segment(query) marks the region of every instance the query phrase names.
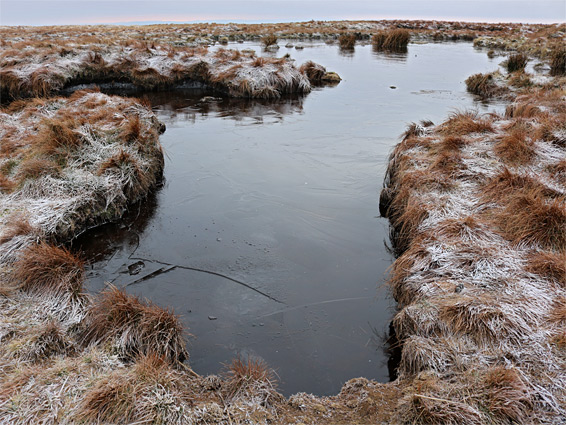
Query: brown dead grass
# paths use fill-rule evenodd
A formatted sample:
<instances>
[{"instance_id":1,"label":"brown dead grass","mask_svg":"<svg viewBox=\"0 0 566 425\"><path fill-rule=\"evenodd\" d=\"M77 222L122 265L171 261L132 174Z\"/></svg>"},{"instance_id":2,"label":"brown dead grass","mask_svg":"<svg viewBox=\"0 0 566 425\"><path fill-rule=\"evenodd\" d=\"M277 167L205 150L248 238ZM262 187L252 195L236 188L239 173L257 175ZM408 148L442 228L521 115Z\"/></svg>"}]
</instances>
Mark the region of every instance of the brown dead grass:
<instances>
[{"instance_id":1,"label":"brown dead grass","mask_svg":"<svg viewBox=\"0 0 566 425\"><path fill-rule=\"evenodd\" d=\"M446 240L457 240L468 239L470 235L472 235L480 231L486 224L480 220L478 216L470 215L464 218L452 219L446 219L436 225L435 235Z\"/></svg>"},{"instance_id":2,"label":"brown dead grass","mask_svg":"<svg viewBox=\"0 0 566 425\"><path fill-rule=\"evenodd\" d=\"M449 395L442 394L437 377L424 371L416 378L411 386L404 391L405 395L400 401L398 409L398 415L405 423L429 425L479 425L484 423L484 419L478 410L474 407L467 403Z\"/></svg>"},{"instance_id":3,"label":"brown dead grass","mask_svg":"<svg viewBox=\"0 0 566 425\"><path fill-rule=\"evenodd\" d=\"M277 375L273 369L269 368L267 364L261 359L253 359L249 357L245 360L237 356L227 368L226 372L224 373L226 382L224 389L227 399L234 399L241 396L248 397L252 397L257 396L261 397L263 405L269 405L277 401L281 401L281 395L276 392Z\"/></svg>"},{"instance_id":4,"label":"brown dead grass","mask_svg":"<svg viewBox=\"0 0 566 425\"><path fill-rule=\"evenodd\" d=\"M393 235L392 241L396 251L400 253L405 251L410 245L417 232L419 226L428 216L428 208L416 198L410 197L406 199L396 196L392 202L388 216L392 224L395 231Z\"/></svg>"},{"instance_id":5,"label":"brown dead grass","mask_svg":"<svg viewBox=\"0 0 566 425\"><path fill-rule=\"evenodd\" d=\"M80 297L83 293L84 267L83 262L68 250L44 243L32 246L24 251L14 265L13 279L21 289L27 292L40 295L47 294L61 295L69 294L76 298Z\"/></svg>"},{"instance_id":6,"label":"brown dead grass","mask_svg":"<svg viewBox=\"0 0 566 425\"><path fill-rule=\"evenodd\" d=\"M551 67L550 71L551 75L557 76L566 75L566 47L562 46L556 46L550 54L550 62Z\"/></svg>"},{"instance_id":7,"label":"brown dead grass","mask_svg":"<svg viewBox=\"0 0 566 425\"><path fill-rule=\"evenodd\" d=\"M450 178L457 177L458 173L463 170L465 166L462 160L462 157L459 152L455 151L442 151L436 155L434 161L430 166L430 171L434 173L441 173L442 175L450 177Z\"/></svg>"},{"instance_id":8,"label":"brown dead grass","mask_svg":"<svg viewBox=\"0 0 566 425\"><path fill-rule=\"evenodd\" d=\"M508 83L509 85L522 90L520 91L524 91L533 85L533 81L529 75L523 72L514 72L508 79Z\"/></svg>"},{"instance_id":9,"label":"brown dead grass","mask_svg":"<svg viewBox=\"0 0 566 425\"><path fill-rule=\"evenodd\" d=\"M566 159L560 161L559 162L548 166L547 169L555 180L560 184L566 186Z\"/></svg>"},{"instance_id":10,"label":"brown dead grass","mask_svg":"<svg viewBox=\"0 0 566 425\"><path fill-rule=\"evenodd\" d=\"M421 137L424 133L424 128L418 124L413 122L408 125L406 130L402 135L402 141L413 138L417 138Z\"/></svg>"},{"instance_id":11,"label":"brown dead grass","mask_svg":"<svg viewBox=\"0 0 566 425\"><path fill-rule=\"evenodd\" d=\"M260 68L265 66L268 62L268 60L264 57L260 57L262 56L258 57L252 62L252 66Z\"/></svg>"},{"instance_id":12,"label":"brown dead grass","mask_svg":"<svg viewBox=\"0 0 566 425\"><path fill-rule=\"evenodd\" d=\"M278 40L276 35L274 34L267 34L261 38L261 41L265 48L270 47L268 46L276 45Z\"/></svg>"},{"instance_id":13,"label":"brown dead grass","mask_svg":"<svg viewBox=\"0 0 566 425\"><path fill-rule=\"evenodd\" d=\"M439 164L435 166L432 166L427 169L403 173L405 174L400 178L399 183L401 187L416 190L428 190L442 192L446 192L452 189L454 185L454 183L448 174L441 172ZM401 200L403 195L404 189L401 189L400 194ZM449 162L451 157L447 155L448 160ZM447 166L451 168L451 163Z\"/></svg>"},{"instance_id":14,"label":"brown dead grass","mask_svg":"<svg viewBox=\"0 0 566 425\"><path fill-rule=\"evenodd\" d=\"M566 113L556 116L558 117L542 117L538 119L540 122L539 126L533 131L533 139L550 143L562 149L566 149L566 138L565 134L566 130Z\"/></svg>"},{"instance_id":15,"label":"brown dead grass","mask_svg":"<svg viewBox=\"0 0 566 425\"><path fill-rule=\"evenodd\" d=\"M459 150L466 145L466 140L461 136L454 136L448 135L443 137L438 147L438 151L443 152L455 152Z\"/></svg>"},{"instance_id":16,"label":"brown dead grass","mask_svg":"<svg viewBox=\"0 0 566 425\"><path fill-rule=\"evenodd\" d=\"M465 81L466 86L468 91L473 94L477 95L485 99L495 97L501 95L505 90L496 84L493 73L483 74L480 73L469 76Z\"/></svg>"},{"instance_id":17,"label":"brown dead grass","mask_svg":"<svg viewBox=\"0 0 566 425\"><path fill-rule=\"evenodd\" d=\"M410 40L410 31L408 30L399 28L387 31L381 31L373 35L372 42L374 49L396 52L406 52L408 44Z\"/></svg>"},{"instance_id":18,"label":"brown dead grass","mask_svg":"<svg viewBox=\"0 0 566 425\"><path fill-rule=\"evenodd\" d=\"M539 180L530 176L517 173L510 171L506 166L502 171L486 183L482 190L483 192L482 198L486 202L491 202L496 201L503 204L507 203L515 196L520 193L527 193L535 191L546 198L553 198L560 197L560 193L546 186Z\"/></svg>"},{"instance_id":19,"label":"brown dead grass","mask_svg":"<svg viewBox=\"0 0 566 425\"><path fill-rule=\"evenodd\" d=\"M560 296L555 299L552 309L550 312L549 319L551 322L558 323L561 325L566 325L566 297Z\"/></svg>"},{"instance_id":20,"label":"brown dead grass","mask_svg":"<svg viewBox=\"0 0 566 425\"><path fill-rule=\"evenodd\" d=\"M3 232L0 238L0 245L5 243L13 239L14 237L24 235L30 234L34 232L34 228L29 222L29 218L25 215L21 213L17 213L10 216L8 223L3 230Z\"/></svg>"},{"instance_id":21,"label":"brown dead grass","mask_svg":"<svg viewBox=\"0 0 566 425\"><path fill-rule=\"evenodd\" d=\"M44 362L56 356L64 356L71 355L74 351L74 346L65 333L61 325L58 321L51 319L37 329L24 347L15 354L22 360L34 363L40 362Z\"/></svg>"},{"instance_id":22,"label":"brown dead grass","mask_svg":"<svg viewBox=\"0 0 566 425\"><path fill-rule=\"evenodd\" d=\"M308 61L302 65L298 70L305 75L308 79L311 84L315 85L319 85L322 83L322 79L326 73L326 69L322 66L311 61Z\"/></svg>"},{"instance_id":23,"label":"brown dead grass","mask_svg":"<svg viewBox=\"0 0 566 425\"><path fill-rule=\"evenodd\" d=\"M46 97L56 90L62 87L64 82L64 77L58 74L53 73L48 67L42 67L32 72L29 78L29 83L27 90L35 97Z\"/></svg>"},{"instance_id":24,"label":"brown dead grass","mask_svg":"<svg viewBox=\"0 0 566 425\"><path fill-rule=\"evenodd\" d=\"M0 192L10 193L15 187L16 183L9 178L0 173Z\"/></svg>"},{"instance_id":25,"label":"brown dead grass","mask_svg":"<svg viewBox=\"0 0 566 425\"><path fill-rule=\"evenodd\" d=\"M88 391L82 402L79 419L99 423L115 423L123 421L130 421L134 415L135 409L135 387L133 382L123 375L114 374L97 380L92 389Z\"/></svg>"},{"instance_id":26,"label":"brown dead grass","mask_svg":"<svg viewBox=\"0 0 566 425\"><path fill-rule=\"evenodd\" d=\"M63 117L62 119L55 118L51 119L45 119L43 123L40 131L33 142L33 151L38 155L65 160L83 143L82 136L75 131L78 123L72 118Z\"/></svg>"},{"instance_id":27,"label":"brown dead grass","mask_svg":"<svg viewBox=\"0 0 566 425\"><path fill-rule=\"evenodd\" d=\"M548 200L541 191L536 190L524 191L510 198L507 204L496 213L496 222L506 238L517 244L523 243L534 244L546 249L550 249L560 252L566 252L566 214L566 197L559 197Z\"/></svg>"},{"instance_id":28,"label":"brown dead grass","mask_svg":"<svg viewBox=\"0 0 566 425\"><path fill-rule=\"evenodd\" d=\"M514 103L506 107L505 116L507 118L531 118L543 116L549 115L544 112L537 106L531 102L520 102L518 103Z\"/></svg>"},{"instance_id":29,"label":"brown dead grass","mask_svg":"<svg viewBox=\"0 0 566 425\"><path fill-rule=\"evenodd\" d=\"M162 308L148 301L144 301L113 286L109 286L89 308L82 337L85 344L104 341L118 343L120 354L127 359L133 359L140 355L145 355L152 352L164 357L168 362L173 363L184 360L189 357L184 343L182 326L177 316L170 310Z\"/></svg>"},{"instance_id":30,"label":"brown dead grass","mask_svg":"<svg viewBox=\"0 0 566 425\"><path fill-rule=\"evenodd\" d=\"M491 297L487 296L478 297L468 295L464 295L453 299L448 299L444 301L439 311L441 319L451 326L454 332L460 336L467 335L473 339L479 345L484 345L496 341L497 339L505 336L497 333L494 328L494 323L502 323L506 325L499 328L509 331L515 331L513 324L508 321L508 318L501 308L497 305Z\"/></svg>"},{"instance_id":31,"label":"brown dead grass","mask_svg":"<svg viewBox=\"0 0 566 425\"><path fill-rule=\"evenodd\" d=\"M419 296L409 289L405 284L407 278L412 274L418 271L417 264L426 264L426 259L430 257L430 253L426 249L427 238L420 236L413 241L408 249L400 255L390 268L388 281L388 285L391 289L395 299L400 306L408 305L414 302ZM398 337L404 338L402 331Z\"/></svg>"},{"instance_id":32,"label":"brown dead grass","mask_svg":"<svg viewBox=\"0 0 566 425\"><path fill-rule=\"evenodd\" d=\"M190 388L191 383L188 378L172 368L168 361L158 354L150 352L137 357L134 364L130 368L123 370L118 370L96 381L95 385L87 390L86 394L79 407L77 418L83 421L102 423L167 423L178 414L178 402L185 402L188 407L197 396ZM168 394L166 400L157 400L154 395L164 391Z\"/></svg>"},{"instance_id":33,"label":"brown dead grass","mask_svg":"<svg viewBox=\"0 0 566 425\"><path fill-rule=\"evenodd\" d=\"M138 116L134 116L126 121L124 126L121 132L121 139L128 143L132 143L138 141L143 141L143 135L142 137L143 128L142 124Z\"/></svg>"},{"instance_id":34,"label":"brown dead grass","mask_svg":"<svg viewBox=\"0 0 566 425\"><path fill-rule=\"evenodd\" d=\"M340 48L340 49L347 50L352 50L355 48L356 40L356 35L354 34L343 34L339 36L338 40Z\"/></svg>"},{"instance_id":35,"label":"brown dead grass","mask_svg":"<svg viewBox=\"0 0 566 425\"><path fill-rule=\"evenodd\" d=\"M528 56L523 53L517 53L509 56L509 58L503 63L508 72L511 73L519 71L523 72L525 68L528 61Z\"/></svg>"},{"instance_id":36,"label":"brown dead grass","mask_svg":"<svg viewBox=\"0 0 566 425\"><path fill-rule=\"evenodd\" d=\"M494 144L494 152L506 163L514 165L523 165L529 162L534 158L536 153L533 142L530 138L528 128L524 125L516 125Z\"/></svg>"},{"instance_id":37,"label":"brown dead grass","mask_svg":"<svg viewBox=\"0 0 566 425\"><path fill-rule=\"evenodd\" d=\"M148 192L155 182L155 175L144 168L136 158L124 150L120 150L118 153L111 157L101 164L97 172L98 175L115 173L129 176L124 185L123 190L128 199L135 200L141 199Z\"/></svg>"},{"instance_id":38,"label":"brown dead grass","mask_svg":"<svg viewBox=\"0 0 566 425\"><path fill-rule=\"evenodd\" d=\"M454 137L457 136L461 136L474 133L490 133L495 131L491 122L487 117L483 117L478 113L474 111L468 111L464 112L456 112L451 114L448 120L439 127L439 133Z\"/></svg>"},{"instance_id":39,"label":"brown dead grass","mask_svg":"<svg viewBox=\"0 0 566 425\"><path fill-rule=\"evenodd\" d=\"M43 176L58 176L61 171L61 166L53 160L41 158L34 158L22 162L15 177L20 183L28 179L36 179Z\"/></svg>"},{"instance_id":40,"label":"brown dead grass","mask_svg":"<svg viewBox=\"0 0 566 425\"><path fill-rule=\"evenodd\" d=\"M162 74L157 70L153 68L140 69L136 68L136 69L131 70L131 74L132 82L137 85L144 88L151 90L158 88L163 87L171 83L168 77L167 77Z\"/></svg>"},{"instance_id":41,"label":"brown dead grass","mask_svg":"<svg viewBox=\"0 0 566 425\"><path fill-rule=\"evenodd\" d=\"M507 368L502 366L498 366L491 369L486 373L485 382L489 411L493 414L513 423L522 423L526 418L530 417L534 407L534 401L530 391L515 368Z\"/></svg>"},{"instance_id":42,"label":"brown dead grass","mask_svg":"<svg viewBox=\"0 0 566 425\"><path fill-rule=\"evenodd\" d=\"M540 251L528 256L526 270L557 283L557 284L566 289L566 253L557 253L549 251Z\"/></svg>"}]
</instances>

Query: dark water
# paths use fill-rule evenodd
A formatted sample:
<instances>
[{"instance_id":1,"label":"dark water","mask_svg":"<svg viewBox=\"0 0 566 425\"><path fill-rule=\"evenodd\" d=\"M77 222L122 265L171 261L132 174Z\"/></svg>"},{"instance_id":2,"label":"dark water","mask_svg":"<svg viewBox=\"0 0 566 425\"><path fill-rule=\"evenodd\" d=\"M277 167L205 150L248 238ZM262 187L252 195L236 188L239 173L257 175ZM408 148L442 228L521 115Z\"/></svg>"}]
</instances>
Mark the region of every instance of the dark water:
<instances>
[{"instance_id":1,"label":"dark water","mask_svg":"<svg viewBox=\"0 0 566 425\"><path fill-rule=\"evenodd\" d=\"M106 280L176 311L193 336L188 337L192 368L200 374L218 373L222 366L238 355L262 358L278 372L284 394L302 391L323 395L336 394L347 379L362 376L384 382L390 379L384 340L396 305L383 285L392 258L387 251L388 222L378 217L378 200L388 154L409 122L424 119L440 122L454 109L487 109L465 92L464 78L474 73L494 70L498 65L465 43L410 45L408 55L376 55L369 46L357 47L354 54L341 54L336 46L308 45L304 50L280 48L278 57L289 51L299 64L311 59L342 75L343 80L337 87L318 89L304 98L289 98L274 102L231 100L199 102L205 92L186 92L147 94L168 131L160 138L167 154L164 186L120 223L103 226L82 236L75 243L91 263L87 282L90 291L100 291ZM258 45L240 44L236 48L254 47Z\"/></svg>"}]
</instances>

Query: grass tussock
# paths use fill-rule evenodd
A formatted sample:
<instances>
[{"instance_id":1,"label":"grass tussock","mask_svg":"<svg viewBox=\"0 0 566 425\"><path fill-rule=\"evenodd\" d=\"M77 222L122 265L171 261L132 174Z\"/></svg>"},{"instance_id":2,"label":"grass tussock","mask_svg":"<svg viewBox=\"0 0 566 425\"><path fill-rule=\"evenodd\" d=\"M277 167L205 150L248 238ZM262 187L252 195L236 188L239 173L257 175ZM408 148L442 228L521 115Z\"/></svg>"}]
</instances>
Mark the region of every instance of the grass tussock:
<instances>
[{"instance_id":1,"label":"grass tussock","mask_svg":"<svg viewBox=\"0 0 566 425\"><path fill-rule=\"evenodd\" d=\"M521 423L526 418L530 417L534 407L534 400L531 392L515 368L508 368L501 366L497 366L488 371L485 378L486 395L489 412L495 416L512 423Z\"/></svg>"},{"instance_id":2,"label":"grass tussock","mask_svg":"<svg viewBox=\"0 0 566 425\"><path fill-rule=\"evenodd\" d=\"M450 153L445 156L441 157L439 162L433 163L430 167L426 169L408 172L404 173L399 182L400 186L414 190L428 190L442 192L440 193L446 192L452 189L454 185L453 181L448 177L453 167L458 167L458 163L454 164L454 161L459 159L459 155L455 154L453 161L452 153Z\"/></svg>"},{"instance_id":3,"label":"grass tussock","mask_svg":"<svg viewBox=\"0 0 566 425\"><path fill-rule=\"evenodd\" d=\"M519 72L523 72L525 68L528 61L528 56L522 53L518 53L516 54L510 55L508 59L503 63L508 72L511 73L519 71Z\"/></svg>"},{"instance_id":4,"label":"grass tussock","mask_svg":"<svg viewBox=\"0 0 566 425\"><path fill-rule=\"evenodd\" d=\"M256 68L261 68L265 66L268 62L268 59L264 58L266 57L259 57L255 58L252 63L252 66Z\"/></svg>"},{"instance_id":5,"label":"grass tussock","mask_svg":"<svg viewBox=\"0 0 566 425\"><path fill-rule=\"evenodd\" d=\"M523 125L517 125L496 142L494 146L494 151L503 161L505 163L513 165L523 165L529 162L534 158L536 153L533 142L530 138L528 129Z\"/></svg>"},{"instance_id":6,"label":"grass tussock","mask_svg":"<svg viewBox=\"0 0 566 425\"><path fill-rule=\"evenodd\" d=\"M559 253L548 251L540 251L528 256L526 270L539 276L555 282L564 288L566 288L566 253Z\"/></svg>"},{"instance_id":7,"label":"grass tussock","mask_svg":"<svg viewBox=\"0 0 566 425\"><path fill-rule=\"evenodd\" d=\"M426 248L427 239L420 236L414 239L411 244L397 259L391 266L389 274L388 285L392 290L394 297L401 306L405 306L409 305L419 298L418 294L410 289L406 284L408 278L411 274L416 272L420 266L427 263L430 258L430 254ZM403 339L406 335L398 326L399 337Z\"/></svg>"},{"instance_id":8,"label":"grass tussock","mask_svg":"<svg viewBox=\"0 0 566 425\"><path fill-rule=\"evenodd\" d=\"M427 131L427 127L433 126L432 122L421 121L421 123L417 123L413 122L407 125L407 128L401 137L403 142L408 139L419 138L425 135Z\"/></svg>"},{"instance_id":9,"label":"grass tussock","mask_svg":"<svg viewBox=\"0 0 566 425\"><path fill-rule=\"evenodd\" d=\"M135 85L152 90L162 87L164 87L171 82L169 78L161 73L155 68L148 68L144 69L135 69L131 71L132 81Z\"/></svg>"},{"instance_id":10,"label":"grass tussock","mask_svg":"<svg viewBox=\"0 0 566 425\"><path fill-rule=\"evenodd\" d=\"M403 341L403 346L400 367L406 375L415 375L423 371L432 370L436 370L441 371L445 369L448 362L443 352L439 352L437 345L438 339L434 338L428 338L415 335L411 335L410 337Z\"/></svg>"},{"instance_id":11,"label":"grass tussock","mask_svg":"<svg viewBox=\"0 0 566 425\"><path fill-rule=\"evenodd\" d=\"M531 102L521 102L517 103L513 103L506 107L505 116L507 118L527 118L544 117L546 114L537 106Z\"/></svg>"},{"instance_id":12,"label":"grass tussock","mask_svg":"<svg viewBox=\"0 0 566 425\"><path fill-rule=\"evenodd\" d=\"M532 86L533 85L533 81L529 75L525 73L521 72L515 72L510 76L508 80L508 84L519 89L524 89Z\"/></svg>"},{"instance_id":13,"label":"grass tussock","mask_svg":"<svg viewBox=\"0 0 566 425\"><path fill-rule=\"evenodd\" d=\"M563 326L566 325L566 297L562 296L555 299L554 304L550 313L549 318L551 322L557 323Z\"/></svg>"},{"instance_id":14,"label":"grass tussock","mask_svg":"<svg viewBox=\"0 0 566 425\"><path fill-rule=\"evenodd\" d=\"M265 49L266 48L277 44L278 40L277 36L274 34L267 34L261 38L261 41Z\"/></svg>"},{"instance_id":15,"label":"grass tussock","mask_svg":"<svg viewBox=\"0 0 566 425\"><path fill-rule=\"evenodd\" d=\"M75 131L77 124L73 119L62 118L64 119L46 119L34 142L33 149L39 155L56 158L60 158L64 160L68 159L74 151L82 145L83 140L81 135Z\"/></svg>"},{"instance_id":16,"label":"grass tussock","mask_svg":"<svg viewBox=\"0 0 566 425\"><path fill-rule=\"evenodd\" d=\"M496 201L502 203L507 203L520 193L536 192L535 191L546 198L554 198L561 195L554 190L549 188L536 179L530 176L517 173L510 171L506 166L502 171L489 180L482 189L482 198L484 202Z\"/></svg>"},{"instance_id":17,"label":"grass tussock","mask_svg":"<svg viewBox=\"0 0 566 425\"><path fill-rule=\"evenodd\" d=\"M552 164L547 167L547 170L559 184L566 186L566 159L565 159L553 164Z\"/></svg>"},{"instance_id":18,"label":"grass tussock","mask_svg":"<svg viewBox=\"0 0 566 425\"><path fill-rule=\"evenodd\" d=\"M566 214L566 197L558 197L549 201L539 189L531 191L525 191L509 199L508 203L496 213L496 222L506 238L517 244L533 244L545 249L549 249L559 252L566 252Z\"/></svg>"},{"instance_id":19,"label":"grass tussock","mask_svg":"<svg viewBox=\"0 0 566 425\"><path fill-rule=\"evenodd\" d=\"M485 99L501 96L507 91L496 83L495 79L495 73L491 73L483 74L479 73L469 76L465 81L468 92L479 96Z\"/></svg>"},{"instance_id":20,"label":"grass tussock","mask_svg":"<svg viewBox=\"0 0 566 425\"><path fill-rule=\"evenodd\" d=\"M0 246L18 236L28 235L34 233L35 231L34 227L30 224L29 219L26 215L19 213L21 214L14 214L9 218L0 235Z\"/></svg>"},{"instance_id":21,"label":"grass tussock","mask_svg":"<svg viewBox=\"0 0 566 425\"><path fill-rule=\"evenodd\" d=\"M326 73L326 69L322 66L311 61L308 61L302 65L299 69L300 72L306 76L311 84L316 85L321 85L323 81L323 77L324 77Z\"/></svg>"},{"instance_id":22,"label":"grass tussock","mask_svg":"<svg viewBox=\"0 0 566 425\"><path fill-rule=\"evenodd\" d=\"M245 360L238 356L228 367L225 373L225 381L224 389L226 393L226 397L231 400L243 397L250 398L260 397L262 405L270 405L275 401L280 400L280 396L276 391L276 375L274 370L268 367L266 363L260 359L252 359L249 357Z\"/></svg>"},{"instance_id":23,"label":"grass tussock","mask_svg":"<svg viewBox=\"0 0 566 425\"><path fill-rule=\"evenodd\" d=\"M447 299L442 305L439 312L440 318L446 322L456 334L461 336L466 335L473 339L478 345L483 346L495 342L499 338L511 335L518 335L523 331L520 320L513 320L513 318L507 315L499 304L497 300L492 299L488 296L480 297L476 297L468 295L464 295L455 299Z\"/></svg>"},{"instance_id":24,"label":"grass tussock","mask_svg":"<svg viewBox=\"0 0 566 425\"><path fill-rule=\"evenodd\" d=\"M21 253L20 257L14 264L13 278L18 286L23 290L30 293L40 295L48 294L59 295L69 294L76 298L80 297L83 293L84 267L83 262L68 250L44 243L40 243L32 246Z\"/></svg>"},{"instance_id":25,"label":"grass tussock","mask_svg":"<svg viewBox=\"0 0 566 425\"><path fill-rule=\"evenodd\" d=\"M566 47L562 46L558 46L552 50L550 54L550 71L551 75L558 76L566 75Z\"/></svg>"},{"instance_id":26,"label":"grass tussock","mask_svg":"<svg viewBox=\"0 0 566 425\"><path fill-rule=\"evenodd\" d=\"M59 322L54 320L49 320L35 331L30 339L23 344L15 354L21 360L34 363L38 362L42 362L57 356L65 356L74 353L74 345L67 336Z\"/></svg>"},{"instance_id":27,"label":"grass tussock","mask_svg":"<svg viewBox=\"0 0 566 425\"><path fill-rule=\"evenodd\" d=\"M406 52L408 44L410 40L410 30L402 29L401 28L388 31L381 31L375 34L372 38L372 44L375 50L382 50L394 52Z\"/></svg>"},{"instance_id":28,"label":"grass tussock","mask_svg":"<svg viewBox=\"0 0 566 425\"><path fill-rule=\"evenodd\" d=\"M130 368L113 372L98 380L93 387L89 388L79 407L76 419L83 421L101 423L154 423L158 424L179 423L186 420L186 410L191 406L193 401L197 396L190 387L190 379L173 369L169 363L162 357L154 353L138 356Z\"/></svg>"},{"instance_id":29,"label":"grass tussock","mask_svg":"<svg viewBox=\"0 0 566 425\"><path fill-rule=\"evenodd\" d=\"M94 386L86 395L81 406L81 411L78 415L80 420L101 423L115 423L125 421L129 422L133 419L135 412L135 406L136 388L132 382L122 375L112 375L98 380Z\"/></svg>"},{"instance_id":30,"label":"grass tussock","mask_svg":"<svg viewBox=\"0 0 566 425\"><path fill-rule=\"evenodd\" d=\"M16 183L8 177L2 174L0 174L0 193L5 192L3 193L8 193L12 192L16 185Z\"/></svg>"},{"instance_id":31,"label":"grass tussock","mask_svg":"<svg viewBox=\"0 0 566 425\"><path fill-rule=\"evenodd\" d=\"M392 202L388 216L393 226L394 232L392 235L392 242L397 252L403 252L407 250L416 234L419 226L429 216L427 206L423 204L417 199L410 197L406 199L396 196Z\"/></svg>"},{"instance_id":32,"label":"grass tussock","mask_svg":"<svg viewBox=\"0 0 566 425\"><path fill-rule=\"evenodd\" d=\"M138 200L147 194L154 183L154 177L149 171L143 167L139 160L129 153L124 150L120 150L117 154L109 158L98 167L97 175L118 175L124 184L122 189L127 198L133 200Z\"/></svg>"},{"instance_id":33,"label":"grass tussock","mask_svg":"<svg viewBox=\"0 0 566 425\"><path fill-rule=\"evenodd\" d=\"M352 50L355 48L356 40L356 35L354 34L341 34L338 39L340 49L347 50Z\"/></svg>"},{"instance_id":34,"label":"grass tussock","mask_svg":"<svg viewBox=\"0 0 566 425\"><path fill-rule=\"evenodd\" d=\"M399 403L399 416L403 418L407 423L417 423L425 425L479 425L484 423L484 418L478 409L463 401L458 400L448 395L443 397L433 390L426 387L422 381L429 380L437 381L438 377L430 376L423 377L426 372L418 376L416 380L414 391L408 392Z\"/></svg>"},{"instance_id":35,"label":"grass tussock","mask_svg":"<svg viewBox=\"0 0 566 425\"><path fill-rule=\"evenodd\" d=\"M448 120L441 125L439 129L441 134L445 134L453 137L466 135L474 133L490 133L495 131L491 121L487 117L483 117L474 111L467 111L465 112L456 112L450 115Z\"/></svg>"},{"instance_id":36,"label":"grass tussock","mask_svg":"<svg viewBox=\"0 0 566 425\"><path fill-rule=\"evenodd\" d=\"M124 125L121 131L121 139L128 143L139 142L143 142L143 126L138 116L134 116L127 120L126 120Z\"/></svg>"},{"instance_id":37,"label":"grass tussock","mask_svg":"<svg viewBox=\"0 0 566 425\"><path fill-rule=\"evenodd\" d=\"M23 162L19 168L15 177L18 181L22 182L28 179L36 179L43 176L58 176L62 169L59 163L49 159L39 158L35 158Z\"/></svg>"},{"instance_id":38,"label":"grass tussock","mask_svg":"<svg viewBox=\"0 0 566 425\"><path fill-rule=\"evenodd\" d=\"M465 140L462 136L456 136L448 135L443 137L438 147L438 151L442 153L455 152L459 151L463 147L467 144Z\"/></svg>"},{"instance_id":39,"label":"grass tussock","mask_svg":"<svg viewBox=\"0 0 566 425\"><path fill-rule=\"evenodd\" d=\"M441 151L436 157L434 161L430 166L430 170L435 173L440 173L445 176L452 178L457 177L458 173L464 169L465 167L462 161L462 158L459 152L455 151Z\"/></svg>"},{"instance_id":40,"label":"grass tussock","mask_svg":"<svg viewBox=\"0 0 566 425\"><path fill-rule=\"evenodd\" d=\"M120 355L126 359L133 359L140 355L146 355L152 352L164 357L168 362L172 363L185 360L188 356L183 337L183 330L178 318L173 312L128 294L113 286L109 286L92 305L88 310L83 335L83 340L85 344L104 342L114 343Z\"/></svg>"}]
</instances>

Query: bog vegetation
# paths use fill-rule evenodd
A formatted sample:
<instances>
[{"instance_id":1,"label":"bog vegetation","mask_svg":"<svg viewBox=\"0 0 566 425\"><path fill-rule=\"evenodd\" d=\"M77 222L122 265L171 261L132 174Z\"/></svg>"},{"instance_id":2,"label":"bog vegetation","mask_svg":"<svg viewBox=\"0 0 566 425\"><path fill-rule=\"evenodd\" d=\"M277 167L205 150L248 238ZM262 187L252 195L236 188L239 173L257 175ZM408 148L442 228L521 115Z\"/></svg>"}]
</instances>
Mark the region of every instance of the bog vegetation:
<instances>
[{"instance_id":1,"label":"bog vegetation","mask_svg":"<svg viewBox=\"0 0 566 425\"><path fill-rule=\"evenodd\" d=\"M561 423L566 415L566 336L566 60L563 25L478 24L413 21L339 22L314 21L306 23L257 25L213 24L130 27L0 28L0 83L3 104L0 120L0 422L13 424L48 423L410 423L455 424ZM469 40L508 57L504 65L509 73L474 74L466 82L469 91L486 99L495 98L510 102L503 115L465 111L455 112L439 125L426 121L411 124L392 153L379 209L391 222L393 247L398 257L392 267L389 284L399 307L392 324L402 352L397 381L383 385L363 378L351 379L334 398L298 393L286 399L277 392L277 374L258 358L236 358L217 375L201 376L191 369L184 330L175 312L110 285L98 295L84 293L84 263L63 244L87 227L121 217L130 203L144 198L160 181L164 162L158 135L165 130L146 103L101 93L97 89L76 91L66 98L54 95L76 84L126 84L153 90L185 84L206 84L226 95L275 99L289 92L306 93L315 85L340 79L313 61L296 68L288 58L268 58L222 48L210 53L205 45L217 41L255 39L268 46L283 38L322 38L346 48L371 40L377 50L404 51L411 40ZM529 59L546 63L548 74L532 75L525 72Z\"/></svg>"},{"instance_id":2,"label":"bog vegetation","mask_svg":"<svg viewBox=\"0 0 566 425\"><path fill-rule=\"evenodd\" d=\"M403 52L407 51L407 47L410 40L410 32L405 29L394 29L396 30L384 31L380 31L372 36L372 43L373 47L377 50L382 50L396 52Z\"/></svg>"}]
</instances>

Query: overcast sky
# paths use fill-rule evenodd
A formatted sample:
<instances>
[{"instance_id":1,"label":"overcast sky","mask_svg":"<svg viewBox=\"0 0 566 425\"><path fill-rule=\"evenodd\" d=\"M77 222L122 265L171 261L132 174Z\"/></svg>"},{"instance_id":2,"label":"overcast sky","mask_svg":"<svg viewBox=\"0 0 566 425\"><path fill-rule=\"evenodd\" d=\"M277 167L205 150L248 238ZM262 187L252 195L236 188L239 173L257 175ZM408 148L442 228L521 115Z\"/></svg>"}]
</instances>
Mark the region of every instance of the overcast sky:
<instances>
[{"instance_id":1,"label":"overcast sky","mask_svg":"<svg viewBox=\"0 0 566 425\"><path fill-rule=\"evenodd\" d=\"M566 0L420 0L285 0L233 0L165 1L117 0L112 1L74 0L0 0L0 25L56 25L161 21L168 22L280 22L316 20L367 19L427 19L499 22L553 23L566 21Z\"/></svg>"}]
</instances>

